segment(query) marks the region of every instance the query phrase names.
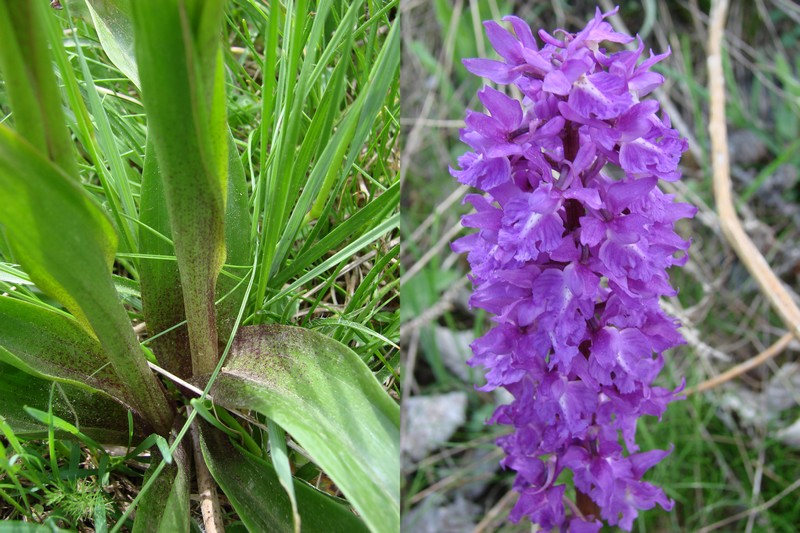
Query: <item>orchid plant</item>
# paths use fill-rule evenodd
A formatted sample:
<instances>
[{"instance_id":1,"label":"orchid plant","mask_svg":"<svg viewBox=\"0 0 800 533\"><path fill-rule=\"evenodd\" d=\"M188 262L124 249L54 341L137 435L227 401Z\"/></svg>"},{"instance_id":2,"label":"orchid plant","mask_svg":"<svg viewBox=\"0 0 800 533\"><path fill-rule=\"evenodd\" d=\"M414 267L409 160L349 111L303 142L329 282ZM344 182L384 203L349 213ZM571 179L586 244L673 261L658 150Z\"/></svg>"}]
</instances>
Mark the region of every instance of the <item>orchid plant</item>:
<instances>
[{"instance_id":1,"label":"orchid plant","mask_svg":"<svg viewBox=\"0 0 800 533\"><path fill-rule=\"evenodd\" d=\"M224 531L217 490L249 531L397 531L399 527L399 406L387 391L396 381L397 346L371 327L384 304L364 308L359 302L381 300L393 287L378 289L387 267L400 250L374 246L398 227L399 180L359 161L392 136L398 84L400 30L390 17L392 2L375 9L362 0L277 2L78 0L63 2L0 0L0 225L0 435L1 478L15 480L19 503L0 490L14 510L3 518L25 520L9 528L34 529L51 485L31 475L30 484L17 481L21 465L38 460L23 450L20 438L48 438L51 474L57 480L77 477L75 454L68 473L59 476L58 444L75 438L86 444L99 465L92 475L107 485L109 464L122 467L132 460L150 462L142 488L120 513L108 516L103 505L88 509L96 531L187 532L198 528L190 508L190 492L200 493L204 531ZM348 262L369 248L376 260L357 289L331 317L309 320ZM236 132L232 90L240 80L250 89L253 123ZM357 207L342 198L354 173L377 183ZM110 90L92 76L99 66L125 89ZM307 482L324 474L336 487L336 497ZM53 520L52 529L76 525ZM9 460L4 441L15 449ZM79 30L76 14L86 14Z\"/></svg>"},{"instance_id":2,"label":"orchid plant","mask_svg":"<svg viewBox=\"0 0 800 533\"><path fill-rule=\"evenodd\" d=\"M618 48L635 40L614 30L605 19L616 13L597 13L579 33L538 31L541 48L528 24L514 16L504 18L512 31L493 21L484 22L488 38L501 59L465 59L466 69L499 85L510 85L512 97L487 85L477 95L489 114L468 110L460 139L471 148L450 172L460 181L483 192L466 196L476 212L463 217L462 224L477 231L452 243L455 251L468 254L474 291L470 304L494 314L494 328L473 343L472 366L485 366L487 383L479 390L508 389L514 400L498 407L489 422L513 426L513 432L497 440L506 454L501 465L517 472L514 487L520 496L511 514L512 522L527 517L544 530L597 532L604 522L630 530L640 510L674 506L661 489L641 479L644 473L670 453L668 449L640 452L635 439L637 420L644 415L661 416L684 386L671 390L652 385L664 364L664 351L683 342L677 322L660 309L659 297L676 295L668 280L667 268L686 263L689 243L674 232L675 221L694 216L695 208L658 189L658 180L673 181L680 179L679 160L687 145L654 100L643 99L665 80L650 68L670 53L642 58L644 46L640 38L635 49L607 50L602 43ZM575 495L563 478L570 471Z\"/></svg>"}]
</instances>

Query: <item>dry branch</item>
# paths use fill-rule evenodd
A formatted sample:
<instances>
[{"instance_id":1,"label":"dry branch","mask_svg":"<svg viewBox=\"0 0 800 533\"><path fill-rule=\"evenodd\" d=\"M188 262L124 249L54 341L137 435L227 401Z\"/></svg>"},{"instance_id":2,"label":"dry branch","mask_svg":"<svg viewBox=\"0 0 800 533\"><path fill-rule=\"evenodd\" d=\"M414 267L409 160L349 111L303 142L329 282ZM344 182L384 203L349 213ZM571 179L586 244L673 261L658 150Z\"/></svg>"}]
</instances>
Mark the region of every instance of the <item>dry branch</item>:
<instances>
[{"instance_id":1,"label":"dry branch","mask_svg":"<svg viewBox=\"0 0 800 533\"><path fill-rule=\"evenodd\" d=\"M687 396L693 394L702 392L718 386L739 376L767 361L782 352L794 338L794 333L787 333L761 353L756 356L733 367L721 374L705 381L697 386L686 391Z\"/></svg>"},{"instance_id":2,"label":"dry branch","mask_svg":"<svg viewBox=\"0 0 800 533\"><path fill-rule=\"evenodd\" d=\"M199 430L196 422L191 425L191 434L193 442L196 476L200 500L200 504L203 522L206 533L224 533L225 529L222 522L222 518L219 500L217 496L215 484L206 464L200 447Z\"/></svg>"},{"instance_id":3,"label":"dry branch","mask_svg":"<svg viewBox=\"0 0 800 533\"><path fill-rule=\"evenodd\" d=\"M736 214L732 193L725 107L725 80L722 65L722 40L724 33L728 0L714 0L711 8L707 59L709 84L710 106L709 132L711 140L714 196L720 219L721 230L740 260L755 279L762 293L793 335L800 338L800 310L780 280L772 270L764 257L746 233ZM776 355L788 341L782 344L783 338L769 349L747 362L731 370L736 375ZM773 349L777 345L781 349Z\"/></svg>"}]
</instances>

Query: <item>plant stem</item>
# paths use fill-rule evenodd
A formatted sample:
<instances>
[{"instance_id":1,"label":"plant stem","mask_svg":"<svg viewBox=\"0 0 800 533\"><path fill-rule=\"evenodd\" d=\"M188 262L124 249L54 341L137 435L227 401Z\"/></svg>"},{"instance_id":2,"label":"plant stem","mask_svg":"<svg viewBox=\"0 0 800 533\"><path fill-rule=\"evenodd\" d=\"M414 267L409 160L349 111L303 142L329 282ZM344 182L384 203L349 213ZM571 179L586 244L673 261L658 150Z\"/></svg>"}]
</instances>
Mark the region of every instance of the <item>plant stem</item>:
<instances>
[{"instance_id":1,"label":"plant stem","mask_svg":"<svg viewBox=\"0 0 800 533\"><path fill-rule=\"evenodd\" d=\"M591 517L598 518L600 515L600 510L596 503L587 495L576 488L576 503L579 510L586 519L590 519Z\"/></svg>"},{"instance_id":2,"label":"plant stem","mask_svg":"<svg viewBox=\"0 0 800 533\"><path fill-rule=\"evenodd\" d=\"M207 533L224 533L225 529L222 523L219 501L216 492L216 486L204 460L200 446L198 425L194 422L191 427L197 483L204 528Z\"/></svg>"}]
</instances>

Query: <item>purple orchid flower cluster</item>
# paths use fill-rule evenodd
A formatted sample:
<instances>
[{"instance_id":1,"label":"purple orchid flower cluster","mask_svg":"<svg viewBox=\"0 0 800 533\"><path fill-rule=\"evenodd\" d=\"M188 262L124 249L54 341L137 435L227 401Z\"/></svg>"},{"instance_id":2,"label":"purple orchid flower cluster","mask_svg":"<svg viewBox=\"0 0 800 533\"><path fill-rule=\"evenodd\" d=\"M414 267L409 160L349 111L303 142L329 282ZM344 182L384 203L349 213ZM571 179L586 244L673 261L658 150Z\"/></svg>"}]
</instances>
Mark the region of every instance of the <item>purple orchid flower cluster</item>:
<instances>
[{"instance_id":1,"label":"purple orchid flower cluster","mask_svg":"<svg viewBox=\"0 0 800 533\"><path fill-rule=\"evenodd\" d=\"M663 82L663 76L648 69L669 54L652 55L640 62L644 47L640 38L637 49L607 52L599 43L630 43L634 38L614 31L605 19L617 10L604 14L599 11L580 33L539 31L543 45L540 49L528 24L516 17L505 17L514 33L492 20L484 23L489 39L502 60L465 59L468 71L502 85L514 85L522 101L486 86L477 95L490 114L468 111L461 139L472 148L451 172L459 181L485 192L466 196L476 211L463 217L463 225L479 231L453 242L454 251L468 254L474 288L470 304L493 313L495 326L472 345L474 355L469 364L487 368L485 392L503 386L514 396L511 404L499 406L490 421L515 427L513 432L497 441L507 454L502 465L517 472L514 488L521 495L510 516L516 522L525 516L545 530L598 532L604 521L629 531L639 511L659 505L668 511L673 505L661 489L641 479L645 472L670 452L661 450L639 453L635 438L637 419L643 415L661 416L669 402L677 398L684 385L672 390L651 386L664 364L662 352L683 342L676 321L660 309L659 297L677 294L668 281L667 267L685 264L689 243L674 232L675 221L694 216L696 209L658 190L657 180L679 180L678 162L687 145L654 100L641 100ZM570 470L576 499L570 499L560 475Z\"/></svg>"}]
</instances>

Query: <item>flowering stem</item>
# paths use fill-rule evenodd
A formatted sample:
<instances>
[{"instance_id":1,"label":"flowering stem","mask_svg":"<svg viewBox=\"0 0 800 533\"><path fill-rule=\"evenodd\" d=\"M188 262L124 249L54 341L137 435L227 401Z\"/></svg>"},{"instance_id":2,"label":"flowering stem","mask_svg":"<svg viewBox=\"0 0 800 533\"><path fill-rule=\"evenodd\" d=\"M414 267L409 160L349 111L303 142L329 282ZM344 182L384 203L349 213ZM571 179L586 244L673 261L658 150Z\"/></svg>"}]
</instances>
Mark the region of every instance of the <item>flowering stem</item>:
<instances>
[{"instance_id":1,"label":"flowering stem","mask_svg":"<svg viewBox=\"0 0 800 533\"><path fill-rule=\"evenodd\" d=\"M489 114L469 111L460 138L474 150L459 157L460 170L450 169L459 182L484 191L466 197L477 212L464 216L463 224L478 231L453 243L454 251L468 254L475 291L470 303L494 314L495 327L474 343L471 365L487 367L487 383L481 390L508 388L515 401L497 408L491 421L516 426L516 431L497 440L507 454L503 465L519 472L516 485L521 495L510 516L515 523L525 515L543 530L599 532L603 515L609 524L630 531L639 510L659 505L668 511L673 505L662 490L640 479L644 472L670 452L659 450L636 453L635 424L640 415L661 415L678 392L652 386L663 364L663 351L682 342L674 321L659 308L659 297L673 294L666 268L684 263L689 243L674 233L674 221L694 216L694 207L674 202L655 186L659 179L673 181L679 178L678 160L688 144L659 112L658 102L640 99L663 82L663 76L648 70L666 54L639 61L645 45L634 51L608 52L600 42L629 43L633 38L613 31L600 10L580 34L538 32L545 45L539 48L531 29L520 18L506 17L515 34L493 21L485 22L488 36L503 60L465 59L469 71L502 85L513 84L526 97L521 101L488 86L477 94ZM561 503L567 487L553 482L564 470L571 470L576 499ZM621 172L602 172L612 164Z\"/></svg>"},{"instance_id":2,"label":"flowering stem","mask_svg":"<svg viewBox=\"0 0 800 533\"><path fill-rule=\"evenodd\" d=\"M566 134L564 140L564 156L565 160L572 162L574 161L580 147L579 135L579 131L575 123L571 121L566 121Z\"/></svg>"},{"instance_id":3,"label":"flowering stem","mask_svg":"<svg viewBox=\"0 0 800 533\"><path fill-rule=\"evenodd\" d=\"M576 504L584 518L590 519L593 518L598 518L600 515L600 510L596 503L587 495L576 488Z\"/></svg>"},{"instance_id":4,"label":"flowering stem","mask_svg":"<svg viewBox=\"0 0 800 533\"><path fill-rule=\"evenodd\" d=\"M572 231L580 226L579 219L585 214L585 210L579 201L572 199L565 200L564 206L566 214L565 230L569 232Z\"/></svg>"}]
</instances>

